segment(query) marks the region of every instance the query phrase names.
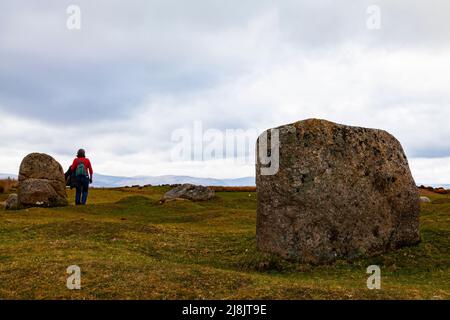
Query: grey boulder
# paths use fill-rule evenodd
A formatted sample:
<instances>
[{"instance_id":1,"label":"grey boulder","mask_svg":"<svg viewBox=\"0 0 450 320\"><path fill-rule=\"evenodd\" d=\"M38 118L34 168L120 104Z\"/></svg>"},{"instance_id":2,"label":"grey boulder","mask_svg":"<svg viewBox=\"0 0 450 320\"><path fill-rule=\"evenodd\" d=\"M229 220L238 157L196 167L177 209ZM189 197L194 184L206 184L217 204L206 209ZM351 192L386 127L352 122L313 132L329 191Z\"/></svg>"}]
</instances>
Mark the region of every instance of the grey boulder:
<instances>
[{"instance_id":1,"label":"grey boulder","mask_svg":"<svg viewBox=\"0 0 450 320\"><path fill-rule=\"evenodd\" d=\"M186 199L194 201L204 201L212 199L215 195L214 190L204 186L189 184L183 184L165 193L161 199L161 203L171 200L182 199Z\"/></svg>"},{"instance_id":2,"label":"grey boulder","mask_svg":"<svg viewBox=\"0 0 450 320\"><path fill-rule=\"evenodd\" d=\"M7 199L4 203L4 208L7 210L14 210L18 209L18 195L16 194L10 194Z\"/></svg>"},{"instance_id":3,"label":"grey boulder","mask_svg":"<svg viewBox=\"0 0 450 320\"><path fill-rule=\"evenodd\" d=\"M431 201L428 197L424 196L421 196L420 198L420 202L423 203L431 203Z\"/></svg>"}]
</instances>

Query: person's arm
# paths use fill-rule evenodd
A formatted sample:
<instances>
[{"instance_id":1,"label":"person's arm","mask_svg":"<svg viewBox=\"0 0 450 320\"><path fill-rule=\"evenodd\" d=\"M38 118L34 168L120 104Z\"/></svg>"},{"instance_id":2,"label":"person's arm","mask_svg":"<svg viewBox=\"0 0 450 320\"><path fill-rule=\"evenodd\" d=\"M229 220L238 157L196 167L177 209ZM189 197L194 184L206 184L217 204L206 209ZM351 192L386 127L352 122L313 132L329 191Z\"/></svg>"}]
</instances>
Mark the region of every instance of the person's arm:
<instances>
[{"instance_id":1,"label":"person's arm","mask_svg":"<svg viewBox=\"0 0 450 320\"><path fill-rule=\"evenodd\" d=\"M93 180L92 181L93 177L93 171L92 166L90 160L88 160L88 165L89 179L91 184Z\"/></svg>"}]
</instances>

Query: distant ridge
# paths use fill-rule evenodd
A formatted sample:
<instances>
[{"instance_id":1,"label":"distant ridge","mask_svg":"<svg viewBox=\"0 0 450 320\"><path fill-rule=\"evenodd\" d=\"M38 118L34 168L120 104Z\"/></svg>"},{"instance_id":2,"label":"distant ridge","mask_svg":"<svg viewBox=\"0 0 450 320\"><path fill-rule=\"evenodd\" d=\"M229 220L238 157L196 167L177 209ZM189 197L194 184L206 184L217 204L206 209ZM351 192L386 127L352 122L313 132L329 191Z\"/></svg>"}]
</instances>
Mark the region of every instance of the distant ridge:
<instances>
[{"instance_id":1,"label":"distant ridge","mask_svg":"<svg viewBox=\"0 0 450 320\"><path fill-rule=\"evenodd\" d=\"M224 179L202 178L187 176L166 175L160 176L139 176L133 177L111 176L94 173L94 180L93 187L119 187L137 185L145 185L149 184L153 185L174 184L178 184L189 183L198 185L217 186L255 186L255 177L247 177L232 179ZM17 179L17 175L11 174L0 173L0 179L5 179L9 178Z\"/></svg>"},{"instance_id":2,"label":"distant ridge","mask_svg":"<svg viewBox=\"0 0 450 320\"><path fill-rule=\"evenodd\" d=\"M158 176L137 176L133 177L113 176L99 174L95 173L93 187L119 187L137 185L145 185L149 184L153 185L174 184L178 184L189 183L198 185L215 186L256 186L255 177L246 177L231 179L202 178L189 176L166 175ZM445 184L415 183L419 186L422 185L434 187L442 187L450 190L450 184ZM17 175L14 174L0 173L0 179L6 179L9 177L13 179L17 179Z\"/></svg>"},{"instance_id":3,"label":"distant ridge","mask_svg":"<svg viewBox=\"0 0 450 320\"><path fill-rule=\"evenodd\" d=\"M13 179L17 179L18 176L13 174L10 174L0 173L0 179L6 179L10 178Z\"/></svg>"},{"instance_id":4,"label":"distant ridge","mask_svg":"<svg viewBox=\"0 0 450 320\"><path fill-rule=\"evenodd\" d=\"M153 185L174 184L178 184L189 183L198 185L215 186L255 186L255 177L247 177L232 179L198 178L200 177L182 176L171 175L155 176L142 176L130 177L110 176L98 174L94 174L94 181L93 186L98 187L116 187L138 185L145 185L149 184Z\"/></svg>"}]
</instances>

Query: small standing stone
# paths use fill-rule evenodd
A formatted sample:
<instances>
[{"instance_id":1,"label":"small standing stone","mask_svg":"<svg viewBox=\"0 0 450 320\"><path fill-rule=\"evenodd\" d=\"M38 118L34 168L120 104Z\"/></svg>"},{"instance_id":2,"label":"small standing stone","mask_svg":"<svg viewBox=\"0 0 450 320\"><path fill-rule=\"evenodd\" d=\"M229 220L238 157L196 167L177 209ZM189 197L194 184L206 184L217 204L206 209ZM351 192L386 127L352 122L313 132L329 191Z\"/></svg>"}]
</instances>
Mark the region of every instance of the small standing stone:
<instances>
[{"instance_id":1,"label":"small standing stone","mask_svg":"<svg viewBox=\"0 0 450 320\"><path fill-rule=\"evenodd\" d=\"M18 198L17 194L10 194L4 204L4 208L7 210L14 210L18 209Z\"/></svg>"},{"instance_id":2,"label":"small standing stone","mask_svg":"<svg viewBox=\"0 0 450 320\"><path fill-rule=\"evenodd\" d=\"M63 170L60 164L49 155L40 153L33 153L26 156L23 160L20 166L19 177L18 200L20 207L52 207L65 206L68 204L67 199L65 178Z\"/></svg>"}]
</instances>

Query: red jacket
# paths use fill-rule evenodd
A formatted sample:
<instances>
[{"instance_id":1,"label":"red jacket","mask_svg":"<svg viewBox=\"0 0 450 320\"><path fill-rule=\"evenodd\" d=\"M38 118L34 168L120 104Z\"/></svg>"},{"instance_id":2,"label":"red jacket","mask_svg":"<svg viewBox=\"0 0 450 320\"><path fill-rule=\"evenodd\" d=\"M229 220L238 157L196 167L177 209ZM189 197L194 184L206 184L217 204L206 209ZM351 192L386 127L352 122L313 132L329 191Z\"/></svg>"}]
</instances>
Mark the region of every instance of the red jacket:
<instances>
[{"instance_id":1,"label":"red jacket","mask_svg":"<svg viewBox=\"0 0 450 320\"><path fill-rule=\"evenodd\" d=\"M87 158L75 158L71 167L71 170L72 172L76 170L79 161L83 162L84 165L87 171L88 171L91 177L93 174L93 170L89 159Z\"/></svg>"}]
</instances>

